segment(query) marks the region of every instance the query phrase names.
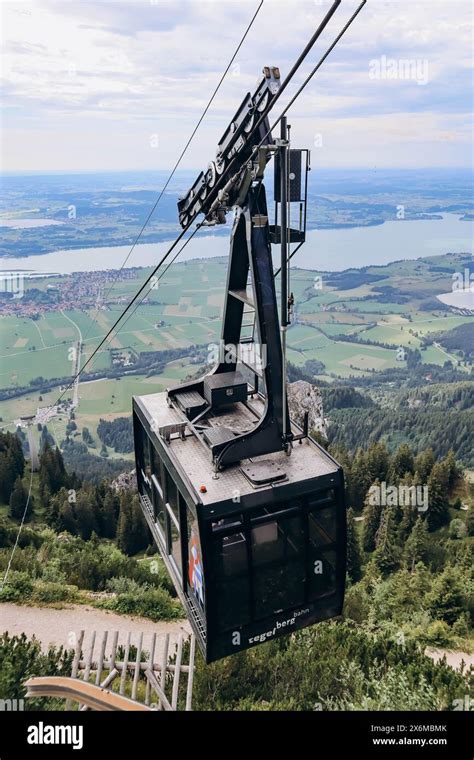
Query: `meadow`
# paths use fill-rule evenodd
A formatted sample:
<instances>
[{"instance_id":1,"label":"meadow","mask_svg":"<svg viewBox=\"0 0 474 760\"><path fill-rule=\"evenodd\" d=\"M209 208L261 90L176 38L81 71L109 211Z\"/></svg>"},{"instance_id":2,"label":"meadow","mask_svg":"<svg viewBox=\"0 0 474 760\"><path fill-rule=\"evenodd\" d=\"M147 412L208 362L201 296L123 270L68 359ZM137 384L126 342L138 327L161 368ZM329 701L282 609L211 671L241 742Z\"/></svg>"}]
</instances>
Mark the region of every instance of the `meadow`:
<instances>
[{"instance_id":1,"label":"meadow","mask_svg":"<svg viewBox=\"0 0 474 760\"><path fill-rule=\"evenodd\" d=\"M438 344L423 346L423 338L432 333L472 322L472 317L446 310L434 297L451 289L453 272L464 270L465 254L447 255L331 273L318 272L297 268L292 269L290 289L295 299L294 313L287 339L289 361L301 368L315 359L324 365L315 377L334 383L340 378L362 378L386 369L405 366L399 349L420 350L421 362L441 366L447 361L457 364L463 356ZM114 351L121 350L136 355L195 346L207 347L219 340L227 270L227 259L198 259L174 264L147 295L142 304L124 320L112 338L96 355L87 368L88 373L111 369ZM54 311L41 308L37 318L0 316L0 389L28 386L35 378L64 378L72 375L74 369L70 349L82 340L81 366L87 360L116 320L127 302L150 273L148 268L134 270L132 278L105 284L106 302L102 307ZM196 372L198 368L186 357L169 362L160 373L123 374L120 379L110 378L87 382L87 372L81 379L76 415L79 431L86 425L94 436L99 419L131 414L131 395L159 391ZM24 394L12 400L0 402L0 414L4 428L12 429L18 416L35 413L37 408L55 403L59 388L39 396L37 391ZM65 283L65 278L27 280L27 286L43 290ZM64 437L67 418L52 421L57 441ZM468 372L470 367L459 363L459 368Z\"/></svg>"}]
</instances>

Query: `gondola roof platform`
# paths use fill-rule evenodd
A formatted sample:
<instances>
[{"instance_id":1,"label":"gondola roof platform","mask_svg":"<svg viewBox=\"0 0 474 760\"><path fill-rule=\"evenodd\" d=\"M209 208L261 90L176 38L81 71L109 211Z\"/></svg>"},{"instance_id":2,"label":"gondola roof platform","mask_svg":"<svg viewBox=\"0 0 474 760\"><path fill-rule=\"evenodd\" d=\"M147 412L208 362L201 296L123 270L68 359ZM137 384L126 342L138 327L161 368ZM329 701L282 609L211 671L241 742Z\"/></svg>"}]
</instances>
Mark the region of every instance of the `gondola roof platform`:
<instances>
[{"instance_id":1,"label":"gondola roof platform","mask_svg":"<svg viewBox=\"0 0 474 760\"><path fill-rule=\"evenodd\" d=\"M308 437L294 443L290 457L283 451L243 460L238 464L230 466L216 474L213 464L204 444L188 426L186 416L173 406L169 406L166 392L134 397L135 404L148 424L151 436L155 436L167 450L170 457L180 469L195 492L199 501L205 506L233 498L237 491L241 496L253 493L261 487L285 485L297 483L317 477L335 475L339 469L337 464L322 448ZM260 396L255 396L244 403L238 402L208 416L199 433L214 439L226 435L231 436L251 430L263 414L264 402ZM168 441L162 432L167 426L172 426ZM265 479L265 472L269 472L269 479Z\"/></svg>"}]
</instances>

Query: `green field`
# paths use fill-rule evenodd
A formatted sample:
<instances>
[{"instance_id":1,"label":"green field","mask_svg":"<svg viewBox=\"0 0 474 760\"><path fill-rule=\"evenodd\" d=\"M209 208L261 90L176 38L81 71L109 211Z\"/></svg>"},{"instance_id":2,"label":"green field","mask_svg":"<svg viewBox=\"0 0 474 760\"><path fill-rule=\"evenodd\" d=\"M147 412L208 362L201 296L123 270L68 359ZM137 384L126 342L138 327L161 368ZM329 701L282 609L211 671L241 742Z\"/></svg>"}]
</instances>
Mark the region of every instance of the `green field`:
<instances>
[{"instance_id":1,"label":"green field","mask_svg":"<svg viewBox=\"0 0 474 760\"><path fill-rule=\"evenodd\" d=\"M100 451L100 444L97 434L97 426L100 419L112 420L116 417L130 415L132 407L132 396L159 392L182 381L185 377L196 371L195 365L190 365L183 361L177 361L167 366L165 374L147 377L141 375L85 382L80 384L79 395L79 405L75 412L75 420L80 434L83 427L88 427L96 441ZM13 431L15 427L14 421L21 416L32 414L40 407L44 408L55 404L59 394L57 389L41 395L41 400L38 394L26 394L18 398L1 402L2 428ZM63 414L46 423L48 430L58 444L66 437L67 414ZM117 454L109 448L109 455L131 459L131 455Z\"/></svg>"},{"instance_id":2,"label":"green field","mask_svg":"<svg viewBox=\"0 0 474 760\"><path fill-rule=\"evenodd\" d=\"M293 322L288 331L288 360L302 368L309 359L324 363L319 376L327 381L352 376L359 377L400 365L396 352L400 346L410 349L420 348L423 336L471 322L473 318L438 309L433 296L451 288L451 271L462 271L464 261L458 253L341 273L320 273L323 281L315 280L316 272L300 269L291 270L291 290L295 298ZM94 358L87 370L95 371L112 367L111 349L129 349L136 354L173 349L185 349L193 345L206 346L219 340L227 267L226 258L184 262L173 265L154 290ZM69 352L82 336L83 350L81 365L89 357L119 316L124 306L150 273L149 268L134 271L133 278L117 281L113 287L114 303L98 310L46 311L36 320L6 316L0 318L0 389L26 385L39 376L46 379L71 376L74 368ZM196 371L196 367L185 359L167 364L162 374L147 378L143 375L88 382L85 374L80 385L80 401L76 416L78 427L88 426L94 434L99 418L130 413L132 394L158 391ZM54 403L59 391L55 388L40 401L37 393L28 393L11 401L0 402L0 414L7 428L22 414L34 413L37 407ZM433 344L421 351L421 362L442 365L448 360L456 362L459 356ZM63 438L67 420L56 419L57 438ZM46 280L30 280L26 287L47 288ZM339 336L357 336L357 343L334 338Z\"/></svg>"},{"instance_id":3,"label":"green field","mask_svg":"<svg viewBox=\"0 0 474 760\"><path fill-rule=\"evenodd\" d=\"M217 341L220 336L220 316L222 309L227 265L214 260L208 265L196 260L177 265L164 276L156 290L152 290L137 310L110 339L109 345L99 352L88 367L88 372L111 367L110 348L130 348L138 353L209 344ZM113 296L120 298L120 303L105 310L48 312L36 321L26 318L0 317L0 389L15 386L25 386L33 379L40 376L45 378L64 377L72 374L73 367L68 355L71 346L75 346L81 332L84 348L82 364L91 356L93 351L121 314L125 301L133 295L149 273L145 268L140 280L128 280L116 283ZM44 280L30 282L44 289Z\"/></svg>"}]
</instances>

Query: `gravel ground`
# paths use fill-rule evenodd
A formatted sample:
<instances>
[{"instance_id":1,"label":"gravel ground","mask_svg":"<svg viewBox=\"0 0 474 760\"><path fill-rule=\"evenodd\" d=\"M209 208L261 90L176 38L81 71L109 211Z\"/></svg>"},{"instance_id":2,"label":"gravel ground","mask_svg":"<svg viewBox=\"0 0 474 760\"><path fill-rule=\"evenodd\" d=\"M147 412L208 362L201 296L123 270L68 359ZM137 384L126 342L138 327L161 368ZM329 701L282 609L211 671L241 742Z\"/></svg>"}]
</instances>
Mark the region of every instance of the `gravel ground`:
<instances>
[{"instance_id":1,"label":"gravel ground","mask_svg":"<svg viewBox=\"0 0 474 760\"><path fill-rule=\"evenodd\" d=\"M128 632L132 634L131 642L137 645L139 633L143 633L143 648L149 649L152 634L170 634L170 641L175 640L180 633L187 634L191 631L187 620L168 622L154 622L140 617L120 615L85 605L73 605L60 609L16 605L12 603L2 603L0 607L0 633L7 631L11 634L25 634L30 637L34 635L40 640L43 650L47 649L49 644L70 648L75 646L76 637L81 630L85 631L83 651L91 643L92 631L96 632L94 655L98 655L104 631L108 631L109 643L114 631L119 631L119 643L125 643ZM474 664L474 654L427 647L426 654L436 661L446 655L447 663L457 670L464 659L467 667ZM157 653L160 653L160 639L157 639ZM110 652L107 646L106 653Z\"/></svg>"},{"instance_id":2,"label":"gravel ground","mask_svg":"<svg viewBox=\"0 0 474 760\"><path fill-rule=\"evenodd\" d=\"M71 648L75 647L76 637L81 630L85 630L83 652L89 647L92 639L92 632L96 631L94 655L98 656L104 632L108 631L108 642L110 643L114 631L119 631L118 644L125 644L127 633L132 633L131 642L137 646L139 634L143 632L143 648L149 650L152 634L157 633L156 655L159 655L165 634L170 634L170 643L181 633L187 634L191 631L187 620L168 622L154 622L140 617L120 615L85 605L73 605L60 609L16 605L12 603L1 603L0 608L0 633L7 631L12 635L24 633L29 637L34 635L40 640L43 650L47 650L49 644ZM106 654L110 651L107 645Z\"/></svg>"}]
</instances>

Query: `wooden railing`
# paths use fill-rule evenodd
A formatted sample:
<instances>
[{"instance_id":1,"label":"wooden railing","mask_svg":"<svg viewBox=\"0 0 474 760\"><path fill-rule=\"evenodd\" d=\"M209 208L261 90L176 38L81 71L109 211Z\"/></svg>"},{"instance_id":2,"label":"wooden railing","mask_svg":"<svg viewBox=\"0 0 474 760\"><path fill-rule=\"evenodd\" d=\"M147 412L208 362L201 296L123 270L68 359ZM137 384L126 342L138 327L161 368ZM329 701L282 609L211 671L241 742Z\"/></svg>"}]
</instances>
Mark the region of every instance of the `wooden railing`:
<instances>
[{"instance_id":1,"label":"wooden railing","mask_svg":"<svg viewBox=\"0 0 474 760\"><path fill-rule=\"evenodd\" d=\"M72 702L78 702L80 710L157 710L176 711L179 707L188 711L192 709L192 698L195 650L195 637L186 633L172 634L151 634L147 648L144 647L144 637L142 632L133 643L132 634L128 631L121 646L119 642L119 632L102 632L100 640L95 630L86 635L82 629L77 636L74 658L70 677L52 677L31 678L26 683L28 697L39 696L61 697L66 699L65 710L72 709Z\"/></svg>"}]
</instances>

